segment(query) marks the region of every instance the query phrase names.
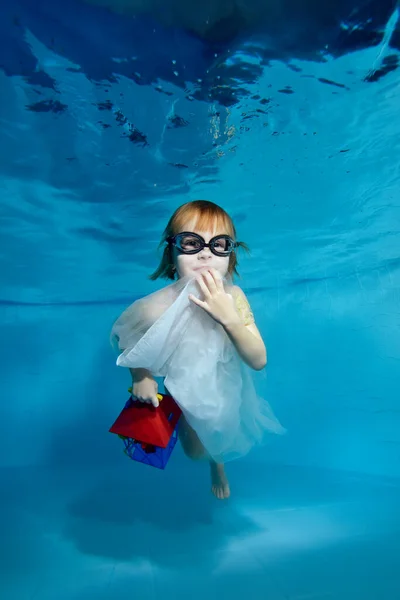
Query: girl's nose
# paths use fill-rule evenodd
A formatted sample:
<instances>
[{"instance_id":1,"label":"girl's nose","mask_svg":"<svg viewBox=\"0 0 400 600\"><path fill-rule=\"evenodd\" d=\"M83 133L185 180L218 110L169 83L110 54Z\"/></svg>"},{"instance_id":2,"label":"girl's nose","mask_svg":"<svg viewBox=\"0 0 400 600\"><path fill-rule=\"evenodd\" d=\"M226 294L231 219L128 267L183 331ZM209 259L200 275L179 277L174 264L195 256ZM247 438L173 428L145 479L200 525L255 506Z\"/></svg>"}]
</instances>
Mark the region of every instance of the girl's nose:
<instances>
[{"instance_id":1,"label":"girl's nose","mask_svg":"<svg viewBox=\"0 0 400 600\"><path fill-rule=\"evenodd\" d=\"M203 248L199 253L199 258L210 258L212 254L209 248Z\"/></svg>"}]
</instances>

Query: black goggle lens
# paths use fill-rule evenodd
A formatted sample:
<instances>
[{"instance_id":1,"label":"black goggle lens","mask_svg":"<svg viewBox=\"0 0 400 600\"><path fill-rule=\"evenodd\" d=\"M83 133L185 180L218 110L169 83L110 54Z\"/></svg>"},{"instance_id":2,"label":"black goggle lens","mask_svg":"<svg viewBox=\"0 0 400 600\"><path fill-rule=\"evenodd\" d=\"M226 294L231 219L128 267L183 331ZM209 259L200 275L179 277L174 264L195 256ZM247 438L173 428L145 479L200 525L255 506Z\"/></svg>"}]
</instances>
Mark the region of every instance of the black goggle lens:
<instances>
[{"instance_id":1,"label":"black goggle lens","mask_svg":"<svg viewBox=\"0 0 400 600\"><path fill-rule=\"evenodd\" d=\"M209 244L205 244L204 240L199 235L188 233L182 233L169 240L169 241L173 242L180 251L187 254L194 254L200 252L205 246L209 246L213 253L220 256L227 256L235 249L236 243L228 236L218 236L211 239Z\"/></svg>"}]
</instances>

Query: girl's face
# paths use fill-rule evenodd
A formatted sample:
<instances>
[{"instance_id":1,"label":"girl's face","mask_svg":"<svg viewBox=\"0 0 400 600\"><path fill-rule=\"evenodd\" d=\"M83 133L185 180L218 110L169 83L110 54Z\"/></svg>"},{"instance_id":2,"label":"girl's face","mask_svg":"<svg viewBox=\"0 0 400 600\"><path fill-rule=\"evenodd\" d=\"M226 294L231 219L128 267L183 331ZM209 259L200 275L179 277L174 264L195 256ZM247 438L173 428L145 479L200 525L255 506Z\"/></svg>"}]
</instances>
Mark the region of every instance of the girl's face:
<instances>
[{"instance_id":1,"label":"girl's face","mask_svg":"<svg viewBox=\"0 0 400 600\"><path fill-rule=\"evenodd\" d=\"M173 245L173 254L174 264L178 277L195 276L202 270L213 268L217 270L223 278L227 275L229 264L229 256L218 256L212 253L210 248L205 247L196 254L185 254L181 252ZM222 232L218 231L202 231L197 229L192 227L185 227L183 231L191 232L201 236L207 244L214 237Z\"/></svg>"}]
</instances>

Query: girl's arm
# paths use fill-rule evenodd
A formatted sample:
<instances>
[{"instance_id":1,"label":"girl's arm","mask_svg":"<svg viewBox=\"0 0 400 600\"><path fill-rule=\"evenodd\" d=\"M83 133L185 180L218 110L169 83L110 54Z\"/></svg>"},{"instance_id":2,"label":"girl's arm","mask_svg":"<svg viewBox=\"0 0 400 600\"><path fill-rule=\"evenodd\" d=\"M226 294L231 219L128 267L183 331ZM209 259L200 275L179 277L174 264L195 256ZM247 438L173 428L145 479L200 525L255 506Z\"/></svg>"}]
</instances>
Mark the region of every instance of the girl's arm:
<instances>
[{"instance_id":1,"label":"girl's arm","mask_svg":"<svg viewBox=\"0 0 400 600\"><path fill-rule=\"evenodd\" d=\"M239 355L246 364L255 370L261 370L267 365L267 351L261 335L255 323L249 304L245 295L241 289L235 286L233 295L240 319L232 319L222 323L227 334L233 343Z\"/></svg>"},{"instance_id":2,"label":"girl's arm","mask_svg":"<svg viewBox=\"0 0 400 600\"><path fill-rule=\"evenodd\" d=\"M267 360L266 348L261 336L254 322L254 318L251 311L250 306L244 293L238 286L233 286L230 294L225 291L221 275L216 269L211 268L201 272L196 278L199 287L203 294L203 301L189 293L189 299L195 304L199 306L215 320L222 325L243 361L254 370L261 370L266 366Z\"/></svg>"}]
</instances>

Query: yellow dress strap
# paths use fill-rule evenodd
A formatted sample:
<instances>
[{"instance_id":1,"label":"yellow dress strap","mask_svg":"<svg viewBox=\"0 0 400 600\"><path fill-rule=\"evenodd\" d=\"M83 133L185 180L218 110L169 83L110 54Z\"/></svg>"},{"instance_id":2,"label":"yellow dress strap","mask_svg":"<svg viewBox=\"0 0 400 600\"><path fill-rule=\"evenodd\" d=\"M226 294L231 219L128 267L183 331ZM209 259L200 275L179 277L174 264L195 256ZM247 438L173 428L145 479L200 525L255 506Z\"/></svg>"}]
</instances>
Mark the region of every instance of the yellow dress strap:
<instances>
[{"instance_id":1,"label":"yellow dress strap","mask_svg":"<svg viewBox=\"0 0 400 600\"><path fill-rule=\"evenodd\" d=\"M238 312L245 326L249 325L254 323L254 316L250 306L246 298L239 293L235 295L235 305Z\"/></svg>"}]
</instances>

